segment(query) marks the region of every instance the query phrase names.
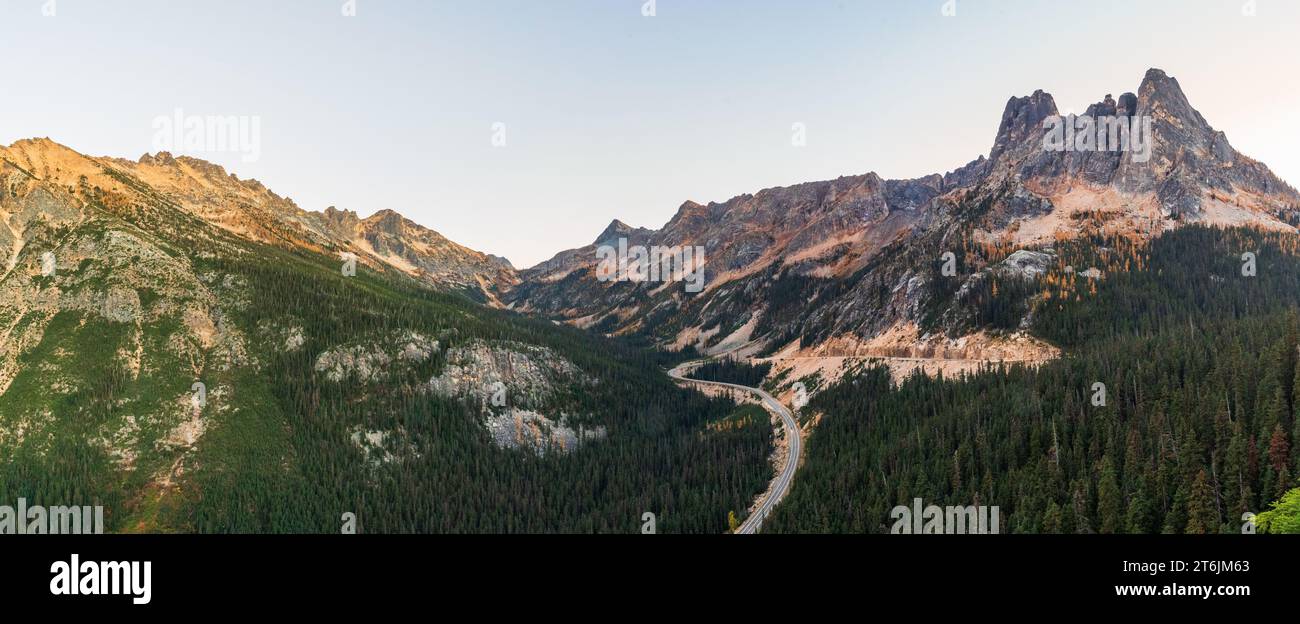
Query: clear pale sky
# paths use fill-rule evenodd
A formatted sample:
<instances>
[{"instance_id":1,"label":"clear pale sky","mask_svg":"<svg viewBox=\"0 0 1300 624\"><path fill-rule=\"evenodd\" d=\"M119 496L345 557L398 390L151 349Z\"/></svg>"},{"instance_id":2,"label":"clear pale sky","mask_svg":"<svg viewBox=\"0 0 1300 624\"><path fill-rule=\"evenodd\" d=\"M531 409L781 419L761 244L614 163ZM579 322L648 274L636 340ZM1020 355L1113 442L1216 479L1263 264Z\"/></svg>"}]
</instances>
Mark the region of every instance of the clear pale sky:
<instances>
[{"instance_id":1,"label":"clear pale sky","mask_svg":"<svg viewBox=\"0 0 1300 624\"><path fill-rule=\"evenodd\" d=\"M1006 99L1041 88L1053 94L1061 110L1079 112L1105 95L1136 90L1147 67L1160 67L1178 79L1195 107L1239 149L1295 185L1300 179L1300 1L1255 0L1255 18L1242 15L1248 0L956 0L956 17L942 16L943 0L657 0L654 18L641 15L646 0L356 0L356 17L342 16L343 0L55 0L53 18L41 15L49 0L0 0L0 41L6 51L0 95L0 143L44 135L84 153L135 158L153 148L153 120L178 108L191 115L244 115L261 117L261 158L247 163L234 153L195 153L292 198L305 209L396 210L460 243L528 267L562 249L588 244L613 218L657 229L686 201L718 201L763 188L874 171L893 179L948 171L989 150ZM807 147L790 145L794 123L806 124ZM505 147L492 147L494 123L505 123Z\"/></svg>"}]
</instances>

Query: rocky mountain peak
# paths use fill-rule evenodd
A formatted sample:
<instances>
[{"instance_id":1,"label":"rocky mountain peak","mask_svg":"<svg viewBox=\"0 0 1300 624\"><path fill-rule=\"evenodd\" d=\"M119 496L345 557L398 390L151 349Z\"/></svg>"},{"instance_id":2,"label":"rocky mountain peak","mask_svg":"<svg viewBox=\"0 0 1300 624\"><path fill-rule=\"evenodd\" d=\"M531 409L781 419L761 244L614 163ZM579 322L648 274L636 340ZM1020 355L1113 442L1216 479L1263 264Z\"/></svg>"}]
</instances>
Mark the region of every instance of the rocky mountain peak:
<instances>
[{"instance_id":1,"label":"rocky mountain peak","mask_svg":"<svg viewBox=\"0 0 1300 624\"><path fill-rule=\"evenodd\" d=\"M591 245L596 246L607 244L616 244L619 238L627 238L632 241L641 241L655 232L646 228L636 227L631 226L615 218Z\"/></svg>"},{"instance_id":2,"label":"rocky mountain peak","mask_svg":"<svg viewBox=\"0 0 1300 624\"><path fill-rule=\"evenodd\" d=\"M177 163L174 157L169 151L160 151L155 155L146 153L137 160L138 164L152 166L173 166Z\"/></svg>"},{"instance_id":3,"label":"rocky mountain peak","mask_svg":"<svg viewBox=\"0 0 1300 624\"><path fill-rule=\"evenodd\" d=\"M349 210L340 210L333 206L329 206L323 212L319 213L326 224L337 232L346 234L348 236L354 234L358 227L360 219L356 212Z\"/></svg>"},{"instance_id":4,"label":"rocky mountain peak","mask_svg":"<svg viewBox=\"0 0 1300 624\"><path fill-rule=\"evenodd\" d=\"M503 270L508 271L513 273L516 270L512 262L506 258L492 254L486 254L486 256L493 265Z\"/></svg>"},{"instance_id":5,"label":"rocky mountain peak","mask_svg":"<svg viewBox=\"0 0 1300 624\"><path fill-rule=\"evenodd\" d=\"M1147 71L1140 85L1139 92L1144 100L1157 96L1162 99L1170 99L1184 103L1188 102L1187 98L1176 78L1170 76L1160 69L1152 68Z\"/></svg>"},{"instance_id":6,"label":"rocky mountain peak","mask_svg":"<svg viewBox=\"0 0 1300 624\"><path fill-rule=\"evenodd\" d=\"M7 147L0 145L0 156L11 161L29 171L41 172L41 170L71 168L72 163L85 158L74 151L48 138L43 137L17 140Z\"/></svg>"},{"instance_id":7,"label":"rocky mountain peak","mask_svg":"<svg viewBox=\"0 0 1300 624\"><path fill-rule=\"evenodd\" d=\"M136 196L147 214L135 213L132 217L170 226L175 220L172 211L179 210L231 235L261 243L314 250L337 249L356 252L365 264L388 267L418 278L438 289L477 291L491 301L496 291L518 281L509 262L465 248L391 210L383 210L363 219L354 211L330 207L321 212L308 212L252 179L242 180L215 163L164 151L130 160L108 157L89 157L47 139L25 139L0 149L0 156L33 179L72 191L82 200L88 200L76 189L94 187L112 195L114 203L123 204Z\"/></svg>"},{"instance_id":8,"label":"rocky mountain peak","mask_svg":"<svg viewBox=\"0 0 1300 624\"><path fill-rule=\"evenodd\" d=\"M400 214L390 209L384 209L376 212L362 221L368 228L395 235L399 235L405 232L408 228L408 220Z\"/></svg>"},{"instance_id":9,"label":"rocky mountain peak","mask_svg":"<svg viewBox=\"0 0 1300 624\"><path fill-rule=\"evenodd\" d=\"M1091 105L1085 110L1085 115L1094 117L1113 116L1118 115L1118 106L1116 101L1111 94L1107 94L1101 101Z\"/></svg>"},{"instance_id":10,"label":"rocky mountain peak","mask_svg":"<svg viewBox=\"0 0 1300 624\"><path fill-rule=\"evenodd\" d=\"M1159 69L1149 69L1145 76L1138 91L1139 114L1146 114L1165 118L1170 121L1176 121L1179 125L1190 126L1197 130L1209 130L1208 123L1193 107L1176 79L1169 76Z\"/></svg>"},{"instance_id":11,"label":"rocky mountain peak","mask_svg":"<svg viewBox=\"0 0 1300 624\"><path fill-rule=\"evenodd\" d=\"M634 229L625 223L618 219L614 219L601 233L593 242L596 246L626 235Z\"/></svg>"},{"instance_id":12,"label":"rocky mountain peak","mask_svg":"<svg viewBox=\"0 0 1300 624\"><path fill-rule=\"evenodd\" d=\"M1013 97L1009 99L1004 110L989 160L997 161L1002 154L1028 141L1038 141L1042 135L1043 120L1059 113L1052 95L1037 89L1032 95L1024 97Z\"/></svg>"},{"instance_id":13,"label":"rocky mountain peak","mask_svg":"<svg viewBox=\"0 0 1300 624\"><path fill-rule=\"evenodd\" d=\"M46 137L36 137L32 138L26 138L17 140L7 147L0 145L0 151L31 152L36 152L62 149L67 150L63 146Z\"/></svg>"},{"instance_id":14,"label":"rocky mountain peak","mask_svg":"<svg viewBox=\"0 0 1300 624\"><path fill-rule=\"evenodd\" d=\"M1116 98L1109 94L1087 108L1083 116L1069 116L1056 123L1044 123L1059 115L1052 96L1042 91L1008 100L987 164L973 162L945 177L945 188L983 185L987 194L1008 193L991 202L999 219L1023 217L1050 211L1054 197L1083 182L1095 188L1110 187L1125 194L1152 196L1164 218L1201 217L1208 199L1242 192L1260 196L1250 204L1280 219L1296 199L1295 193L1262 165L1235 152L1224 133L1215 130L1192 106L1178 81L1158 68L1146 72L1137 93L1126 92ZM1049 138L1054 138L1054 148L1047 147Z\"/></svg>"}]
</instances>

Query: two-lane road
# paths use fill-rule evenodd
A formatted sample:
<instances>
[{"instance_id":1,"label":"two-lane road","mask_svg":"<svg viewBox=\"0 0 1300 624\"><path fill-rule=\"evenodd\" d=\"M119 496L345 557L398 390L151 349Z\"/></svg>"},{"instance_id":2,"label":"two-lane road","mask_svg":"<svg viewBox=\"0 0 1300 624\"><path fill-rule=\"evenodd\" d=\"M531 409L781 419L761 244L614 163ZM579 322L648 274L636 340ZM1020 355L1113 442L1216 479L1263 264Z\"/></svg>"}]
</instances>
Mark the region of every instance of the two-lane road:
<instances>
[{"instance_id":1,"label":"two-lane road","mask_svg":"<svg viewBox=\"0 0 1300 624\"><path fill-rule=\"evenodd\" d=\"M788 492L799 464L801 449L801 441L798 424L791 412L779 401L761 389L734 384L693 379L686 377L687 373L703 361L694 361L681 364L667 372L669 376L677 380L693 384L710 385L731 388L757 395L765 409L779 416L782 421L788 448L788 452L785 463L769 488L768 494L758 507L746 519L737 530L737 534L752 534L757 533L766 517Z\"/></svg>"}]
</instances>

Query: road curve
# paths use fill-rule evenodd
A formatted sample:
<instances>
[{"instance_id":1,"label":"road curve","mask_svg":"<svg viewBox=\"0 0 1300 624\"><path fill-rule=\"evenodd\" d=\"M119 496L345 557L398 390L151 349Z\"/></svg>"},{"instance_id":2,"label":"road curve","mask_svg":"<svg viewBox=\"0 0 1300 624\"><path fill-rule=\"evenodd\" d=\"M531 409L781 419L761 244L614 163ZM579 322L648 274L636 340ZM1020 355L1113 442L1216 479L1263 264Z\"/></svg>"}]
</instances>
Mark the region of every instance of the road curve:
<instances>
[{"instance_id":1,"label":"road curve","mask_svg":"<svg viewBox=\"0 0 1300 624\"><path fill-rule=\"evenodd\" d=\"M692 379L685 376L687 372L703 362L699 360L681 364L667 372L674 379L688 383L728 387L757 395L765 409L778 415L782 421L788 446L787 460L769 488L770 493L754 511L746 519L735 532L739 534L753 534L757 533L766 517L788 492L798 467L801 451L801 441L798 424L791 412L779 401L761 389L728 383Z\"/></svg>"}]
</instances>

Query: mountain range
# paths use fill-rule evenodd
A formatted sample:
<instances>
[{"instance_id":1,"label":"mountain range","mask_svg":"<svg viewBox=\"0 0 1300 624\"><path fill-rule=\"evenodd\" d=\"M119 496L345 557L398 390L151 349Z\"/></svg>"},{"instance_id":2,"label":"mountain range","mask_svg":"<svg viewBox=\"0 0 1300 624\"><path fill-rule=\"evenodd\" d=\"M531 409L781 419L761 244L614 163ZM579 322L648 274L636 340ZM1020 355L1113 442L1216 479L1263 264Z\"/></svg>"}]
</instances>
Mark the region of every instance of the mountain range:
<instances>
[{"instance_id":1,"label":"mountain range","mask_svg":"<svg viewBox=\"0 0 1300 624\"><path fill-rule=\"evenodd\" d=\"M22 141L0 151L6 162L75 195L96 187L111 202L138 192L159 195L192 216L249 240L332 254L355 254L363 264L405 274L436 288L467 293L476 300L617 335L635 334L672 348L692 346L711 354L737 350L769 354L792 346L801 351L855 354L969 332L951 317L943 327L923 326L925 258L899 250L951 251L958 237L1026 249L1049 248L1059 238L1077 236L1087 214L1101 220L1100 229L1147 237L1184 224L1242 225L1287 230L1300 223L1300 195L1262 164L1241 154L1190 105L1176 79L1152 68L1134 93L1106 97L1087 108L1084 116L1151 120L1147 151L1050 151L1043 149L1044 120L1060 115L1052 96L1041 91L1008 100L989 153L949 172L907 180L886 180L874 173L764 190L705 205L689 201L660 229L633 228L616 219L586 247L563 251L536 266L518 271L505 259L469 249L388 209L364 218L349 210L306 211L254 180L243 180L208 162L164 153L129 160L87 157L45 139ZM704 246L706 289L698 294L657 284L601 281L597 275L597 247L623 239L630 245ZM26 219L17 214L0 233L0 248L10 249L7 266L14 266L24 246ZM960 268L968 276L988 268L978 263Z\"/></svg>"},{"instance_id":2,"label":"mountain range","mask_svg":"<svg viewBox=\"0 0 1300 624\"><path fill-rule=\"evenodd\" d=\"M255 180L243 180L209 162L162 152L133 160L87 156L45 138L0 147L0 480L0 498L86 491L113 504L112 530L332 531L340 510L364 509L371 529L383 531L628 531L647 509L675 509L669 528L720 533L727 509L745 509L766 484L772 433L762 415L677 388L659 373L663 365L700 353L770 359L772 389L783 393L850 358L875 357L911 362L1041 361L1070 346L1035 328L1040 313L1097 294L1097 284L1150 261L1143 248L1168 232L1199 225L1293 234L1300 223L1300 195L1262 164L1241 154L1191 106L1175 78L1153 68L1134 93L1103 97L1083 115L1150 129L1141 150L1048 149L1044 129L1061 117L1052 97L1041 91L1008 100L989 152L945 174L889 181L873 173L757 191L719 203L685 202L661 229L634 228L616 219L589 244L522 271L500 258L467 248L388 209L364 218L349 210L306 211ZM605 279L600 273L601 246L703 247L704 287ZM383 501L414 501L409 514Z\"/></svg>"},{"instance_id":3,"label":"mountain range","mask_svg":"<svg viewBox=\"0 0 1300 624\"><path fill-rule=\"evenodd\" d=\"M108 532L338 532L340 514L353 513L361 530L372 532L632 532L647 509L674 510L659 526L679 532L722 532L727 524L719 509L743 509L763 486L771 432L765 422L726 403L677 388L660 373L656 355L578 330L500 310L495 298L518 279L508 262L461 246L390 211L362 218L348 211L306 212L252 180L242 180L200 160L157 153L134 161L88 157L44 138L0 148L0 460L0 499L55 505L90 502L104 507Z\"/></svg>"},{"instance_id":4,"label":"mountain range","mask_svg":"<svg viewBox=\"0 0 1300 624\"><path fill-rule=\"evenodd\" d=\"M1148 151L1051 151L1044 149L1044 121L1060 115L1052 96L1041 91L1008 100L989 153L947 173L906 180L886 180L873 173L760 191L717 203L686 202L661 230L634 229L616 220L589 247L561 252L550 260L519 273L520 281L502 297L513 308L614 334L644 334L661 344L697 347L705 352L788 353L855 355L933 351L979 329L962 323L961 314L935 315L927 290L931 264L947 251L961 256L960 274L975 279L990 266L961 252L962 245L992 244L1013 250L1050 250L1056 242L1096 230L1145 238L1184 224L1246 225L1292 232L1300 221L1300 195L1262 164L1241 154L1190 105L1177 80L1154 68L1146 73L1136 93L1107 96L1087 108L1085 116L1151 120ZM704 245L707 287L701 295L636 283L601 283L595 274L596 246L620 238L642 245Z\"/></svg>"}]
</instances>

